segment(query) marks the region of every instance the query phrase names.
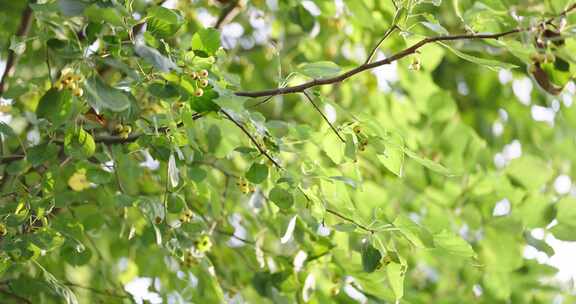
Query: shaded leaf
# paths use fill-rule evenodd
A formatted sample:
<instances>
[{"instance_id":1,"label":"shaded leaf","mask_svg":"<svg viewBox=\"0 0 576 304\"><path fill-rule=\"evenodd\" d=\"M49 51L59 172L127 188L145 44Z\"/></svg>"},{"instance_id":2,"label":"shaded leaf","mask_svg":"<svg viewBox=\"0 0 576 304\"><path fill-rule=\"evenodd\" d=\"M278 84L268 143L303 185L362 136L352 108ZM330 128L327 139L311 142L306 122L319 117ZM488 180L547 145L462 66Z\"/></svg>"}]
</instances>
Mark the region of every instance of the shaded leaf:
<instances>
[{"instance_id":1,"label":"shaded leaf","mask_svg":"<svg viewBox=\"0 0 576 304\"><path fill-rule=\"evenodd\" d=\"M126 92L123 91L110 86L103 81L99 76L94 76L85 81L85 89L88 102L93 108L101 111L107 109L116 112L126 111L130 106L130 100Z\"/></svg>"},{"instance_id":2,"label":"shaded leaf","mask_svg":"<svg viewBox=\"0 0 576 304\"><path fill-rule=\"evenodd\" d=\"M368 244L362 247L362 262L363 270L366 272L374 272L380 265L382 256L379 250L375 248L370 244Z\"/></svg>"},{"instance_id":3,"label":"shaded leaf","mask_svg":"<svg viewBox=\"0 0 576 304\"><path fill-rule=\"evenodd\" d=\"M464 240L460 237L448 231L444 230L444 231L434 235L434 242L437 247L442 249L453 255L464 257L472 257L476 255L470 244Z\"/></svg>"},{"instance_id":4,"label":"shaded leaf","mask_svg":"<svg viewBox=\"0 0 576 304\"><path fill-rule=\"evenodd\" d=\"M147 23L147 30L155 36L159 38L169 38L177 32L184 22L183 18L178 11L170 9L160 6L155 6L148 9L147 14L148 18Z\"/></svg>"},{"instance_id":5,"label":"shaded leaf","mask_svg":"<svg viewBox=\"0 0 576 304\"><path fill-rule=\"evenodd\" d=\"M328 61L319 61L321 62L308 63L300 65L298 69L299 72L307 76L314 78L324 78L336 75L341 71L341 68L336 64L332 62Z\"/></svg>"},{"instance_id":6,"label":"shaded leaf","mask_svg":"<svg viewBox=\"0 0 576 304\"><path fill-rule=\"evenodd\" d=\"M275 203L279 208L284 209L289 209L293 204L294 203L292 194L288 191L282 188L278 187L274 187L269 193L269 197L271 201Z\"/></svg>"},{"instance_id":7,"label":"shaded leaf","mask_svg":"<svg viewBox=\"0 0 576 304\"><path fill-rule=\"evenodd\" d=\"M245 176L247 180L255 184L259 184L266 180L266 179L268 175L268 168L267 166L262 164L254 163L246 173Z\"/></svg>"},{"instance_id":8,"label":"shaded leaf","mask_svg":"<svg viewBox=\"0 0 576 304\"><path fill-rule=\"evenodd\" d=\"M200 29L193 35L192 40L192 46L193 50L197 50L205 52L207 55L211 56L217 51L221 44L220 39L220 34L217 30L208 28L209 29Z\"/></svg>"},{"instance_id":9,"label":"shaded leaf","mask_svg":"<svg viewBox=\"0 0 576 304\"><path fill-rule=\"evenodd\" d=\"M46 92L39 102L36 113L39 118L44 118L50 121L56 126L63 124L70 117L72 105L72 97L70 91L68 90L59 91L53 88Z\"/></svg>"}]
</instances>

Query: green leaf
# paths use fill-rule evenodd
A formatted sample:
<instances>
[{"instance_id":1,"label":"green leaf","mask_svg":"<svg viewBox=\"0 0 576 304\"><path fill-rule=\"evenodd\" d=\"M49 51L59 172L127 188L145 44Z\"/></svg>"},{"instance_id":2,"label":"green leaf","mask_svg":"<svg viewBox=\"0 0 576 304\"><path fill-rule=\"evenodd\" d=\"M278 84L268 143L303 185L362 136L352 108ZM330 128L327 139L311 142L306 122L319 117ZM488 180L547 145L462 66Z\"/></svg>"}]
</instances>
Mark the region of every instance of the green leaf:
<instances>
[{"instance_id":1,"label":"green leaf","mask_svg":"<svg viewBox=\"0 0 576 304\"><path fill-rule=\"evenodd\" d=\"M160 6L154 6L148 9L147 16L147 30L155 36L159 38L168 38L174 35L180 28L183 24L184 20L178 11L170 9Z\"/></svg>"},{"instance_id":2,"label":"green leaf","mask_svg":"<svg viewBox=\"0 0 576 304\"><path fill-rule=\"evenodd\" d=\"M556 203L557 213L556 217L559 223L570 225L576 225L576 198L570 197L565 197Z\"/></svg>"},{"instance_id":3,"label":"green leaf","mask_svg":"<svg viewBox=\"0 0 576 304\"><path fill-rule=\"evenodd\" d=\"M288 209L292 206L294 202L292 194L288 191L282 188L278 187L274 187L269 193L269 197L271 201L275 203L280 209Z\"/></svg>"},{"instance_id":4,"label":"green leaf","mask_svg":"<svg viewBox=\"0 0 576 304\"><path fill-rule=\"evenodd\" d=\"M77 158L88 158L92 156L95 152L96 147L95 142L92 136L82 128L72 129L66 134L64 144L65 148L65 152L70 156Z\"/></svg>"},{"instance_id":5,"label":"green leaf","mask_svg":"<svg viewBox=\"0 0 576 304\"><path fill-rule=\"evenodd\" d=\"M100 7L96 4L92 4L92 5L85 9L84 14L90 21L95 22L101 22L109 24L116 26L122 26L123 24L122 15L118 9L111 7Z\"/></svg>"},{"instance_id":6,"label":"green leaf","mask_svg":"<svg viewBox=\"0 0 576 304\"><path fill-rule=\"evenodd\" d=\"M512 160L506 170L506 172L512 180L520 184L529 190L537 190L545 183L552 178L553 171L548 165L548 164L539 158L529 155L523 155L522 157Z\"/></svg>"},{"instance_id":7,"label":"green leaf","mask_svg":"<svg viewBox=\"0 0 576 304\"><path fill-rule=\"evenodd\" d=\"M463 257L474 257L475 253L470 244L468 243L460 237L446 230L434 235L434 242L436 247L440 248L444 250L450 254Z\"/></svg>"},{"instance_id":8,"label":"green leaf","mask_svg":"<svg viewBox=\"0 0 576 304\"><path fill-rule=\"evenodd\" d=\"M9 125L4 122L0 121L0 134L2 134L6 137L17 137L16 133L14 131Z\"/></svg>"},{"instance_id":9,"label":"green leaf","mask_svg":"<svg viewBox=\"0 0 576 304\"><path fill-rule=\"evenodd\" d=\"M502 301L506 301L509 299L511 292L511 278L509 272L499 271L490 271L484 274L483 283L487 290L492 295L496 298Z\"/></svg>"},{"instance_id":10,"label":"green leaf","mask_svg":"<svg viewBox=\"0 0 576 304\"><path fill-rule=\"evenodd\" d=\"M404 293L405 266L401 264L395 263L390 263L386 268L386 274L388 282L395 296L395 300L399 300L403 297Z\"/></svg>"},{"instance_id":11,"label":"green leaf","mask_svg":"<svg viewBox=\"0 0 576 304\"><path fill-rule=\"evenodd\" d=\"M363 27L370 29L374 29L375 25L375 19L372 14L372 11L367 7L365 2L356 0L345 0L345 3L349 10L354 16L353 20L358 23ZM399 13L398 16L400 17L408 12L404 11ZM397 21L401 21L399 17Z\"/></svg>"},{"instance_id":12,"label":"green leaf","mask_svg":"<svg viewBox=\"0 0 576 304\"><path fill-rule=\"evenodd\" d=\"M93 76L86 81L85 84L86 95L88 103L95 109L100 111L106 109L116 112L121 112L127 110L130 106L130 99L127 92L114 88L105 83L99 76Z\"/></svg>"},{"instance_id":13,"label":"green leaf","mask_svg":"<svg viewBox=\"0 0 576 304\"><path fill-rule=\"evenodd\" d=\"M290 9L288 14L291 22L301 27L303 31L307 32L311 31L314 26L315 19L308 10L301 5L297 5Z\"/></svg>"},{"instance_id":14,"label":"green leaf","mask_svg":"<svg viewBox=\"0 0 576 304\"><path fill-rule=\"evenodd\" d=\"M381 263L381 260L382 256L379 250L375 248L370 244L366 244L362 249L362 262L363 270L366 272L373 272L380 267Z\"/></svg>"},{"instance_id":15,"label":"green leaf","mask_svg":"<svg viewBox=\"0 0 576 304\"><path fill-rule=\"evenodd\" d=\"M76 16L81 15L89 4L85 2L77 0L58 0L58 6L61 12L66 16Z\"/></svg>"},{"instance_id":16,"label":"green leaf","mask_svg":"<svg viewBox=\"0 0 576 304\"><path fill-rule=\"evenodd\" d=\"M55 126L59 126L68 120L71 114L72 102L72 96L69 90L59 91L53 88L46 92L39 102L36 113L39 118L44 118L52 122Z\"/></svg>"},{"instance_id":17,"label":"green leaf","mask_svg":"<svg viewBox=\"0 0 576 304\"><path fill-rule=\"evenodd\" d=\"M377 156L379 161L389 170L397 176L401 178L403 174L404 154L404 143L403 138L399 135L395 133L391 133L389 137L384 141L384 145L385 149L383 151L379 151Z\"/></svg>"},{"instance_id":18,"label":"green leaf","mask_svg":"<svg viewBox=\"0 0 576 304\"><path fill-rule=\"evenodd\" d=\"M262 164L254 163L246 173L245 176L247 180L255 184L259 184L266 180L266 179L268 175L268 168L267 166Z\"/></svg>"},{"instance_id":19,"label":"green leaf","mask_svg":"<svg viewBox=\"0 0 576 304\"><path fill-rule=\"evenodd\" d=\"M420 164L425 167L435 172L445 176L451 176L453 175L450 170L438 163L426 158L421 157L414 152L407 149L403 150L405 151L406 155Z\"/></svg>"},{"instance_id":20,"label":"green leaf","mask_svg":"<svg viewBox=\"0 0 576 304\"><path fill-rule=\"evenodd\" d=\"M554 236L556 238L560 240L567 241L576 241L576 225L572 225L564 224L560 223L552 227L550 230Z\"/></svg>"},{"instance_id":21,"label":"green leaf","mask_svg":"<svg viewBox=\"0 0 576 304\"><path fill-rule=\"evenodd\" d=\"M90 249L85 247L86 246L82 246L76 245L78 246L64 246L61 251L61 256L65 261L71 265L76 266L81 266L87 264L90 260L92 256Z\"/></svg>"},{"instance_id":22,"label":"green leaf","mask_svg":"<svg viewBox=\"0 0 576 304\"><path fill-rule=\"evenodd\" d=\"M201 168L197 166L191 166L188 171L188 174L189 176L194 182L199 183L203 181L206 177L207 176L207 172Z\"/></svg>"},{"instance_id":23,"label":"green leaf","mask_svg":"<svg viewBox=\"0 0 576 304\"><path fill-rule=\"evenodd\" d=\"M29 148L27 152L27 159L30 163L34 167L44 163L51 160L55 160L58 155L59 147L54 144L42 144Z\"/></svg>"},{"instance_id":24,"label":"green leaf","mask_svg":"<svg viewBox=\"0 0 576 304\"><path fill-rule=\"evenodd\" d=\"M200 29L193 35L192 40L192 46L193 50L203 51L209 56L213 56L218 49L219 49L221 44L220 39L220 34L217 30L209 28L207 29Z\"/></svg>"},{"instance_id":25,"label":"green leaf","mask_svg":"<svg viewBox=\"0 0 576 304\"><path fill-rule=\"evenodd\" d=\"M156 83L151 83L148 87L148 92L156 97L163 99L168 99L176 97L179 95L178 90L178 88L174 85L170 83L166 83L154 82Z\"/></svg>"},{"instance_id":26,"label":"green leaf","mask_svg":"<svg viewBox=\"0 0 576 304\"><path fill-rule=\"evenodd\" d=\"M442 42L437 42L452 52L457 56L463 59L486 67L492 70L497 71L501 69L513 69L519 67L515 65L495 60L476 57L471 55L466 54L458 50L453 48Z\"/></svg>"},{"instance_id":27,"label":"green leaf","mask_svg":"<svg viewBox=\"0 0 576 304\"><path fill-rule=\"evenodd\" d=\"M183 210L186 205L184 198L181 195L173 193L168 197L167 206L167 208L168 212L173 213L179 213Z\"/></svg>"},{"instance_id":28,"label":"green leaf","mask_svg":"<svg viewBox=\"0 0 576 304\"><path fill-rule=\"evenodd\" d=\"M419 22L427 28L438 34L443 35L449 35L449 33L443 26L438 23L437 23L422 21L423 22Z\"/></svg>"},{"instance_id":29,"label":"green leaf","mask_svg":"<svg viewBox=\"0 0 576 304\"><path fill-rule=\"evenodd\" d=\"M135 51L139 56L143 58L155 68L160 71L166 73L172 70L179 70L175 63L171 60L163 55L157 50L153 48L147 46L142 43L137 43L135 47Z\"/></svg>"},{"instance_id":30,"label":"green leaf","mask_svg":"<svg viewBox=\"0 0 576 304\"><path fill-rule=\"evenodd\" d=\"M555 253L554 249L543 240L537 239L533 237L532 236L529 232L524 232L524 237L528 245L530 245L538 250L543 252L547 254L550 257L554 255Z\"/></svg>"},{"instance_id":31,"label":"green leaf","mask_svg":"<svg viewBox=\"0 0 576 304\"><path fill-rule=\"evenodd\" d=\"M351 232L355 230L356 230L357 226L355 224L351 223L339 223L335 225L334 224L333 228L338 231L343 232Z\"/></svg>"},{"instance_id":32,"label":"green leaf","mask_svg":"<svg viewBox=\"0 0 576 304\"><path fill-rule=\"evenodd\" d=\"M321 62L307 63L303 64L299 66L298 71L303 74L312 78L324 78L337 75L342 69L336 64L332 62L328 61L319 61Z\"/></svg>"},{"instance_id":33,"label":"green leaf","mask_svg":"<svg viewBox=\"0 0 576 304\"><path fill-rule=\"evenodd\" d=\"M394 226L400 229L403 236L407 238L413 244L418 247L425 248L430 248L434 247L433 238L430 232L423 227L413 222L410 218L405 215L398 215L394 221Z\"/></svg>"},{"instance_id":34,"label":"green leaf","mask_svg":"<svg viewBox=\"0 0 576 304\"><path fill-rule=\"evenodd\" d=\"M408 13L408 9L406 7L402 6L396 11L392 22L392 25L399 25L401 26L406 22Z\"/></svg>"},{"instance_id":35,"label":"green leaf","mask_svg":"<svg viewBox=\"0 0 576 304\"><path fill-rule=\"evenodd\" d=\"M95 168L91 168L87 170L86 175L87 179L91 182L95 183L96 184L105 184L111 182L113 179L113 174L107 171L101 169Z\"/></svg>"}]
</instances>

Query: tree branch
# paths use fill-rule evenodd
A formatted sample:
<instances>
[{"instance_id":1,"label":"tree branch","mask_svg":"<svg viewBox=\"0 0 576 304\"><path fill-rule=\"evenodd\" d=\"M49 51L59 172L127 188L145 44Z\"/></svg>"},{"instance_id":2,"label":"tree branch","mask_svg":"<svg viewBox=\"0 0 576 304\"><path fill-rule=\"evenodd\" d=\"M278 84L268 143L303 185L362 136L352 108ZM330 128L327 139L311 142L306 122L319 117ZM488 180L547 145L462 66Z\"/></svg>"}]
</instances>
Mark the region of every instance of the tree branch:
<instances>
[{"instance_id":1,"label":"tree branch","mask_svg":"<svg viewBox=\"0 0 576 304\"><path fill-rule=\"evenodd\" d=\"M245 97L260 97L281 95L295 93L300 93L307 89L318 86L327 85L338 83L367 70L386 65L403 58L414 53L420 48L427 44L442 41L464 40L485 39L496 39L513 34L530 30L528 29L514 29L509 31L493 34L470 34L452 35L431 37L420 40L419 42L387 58L370 63L366 63L344 73L334 77L313 80L299 85L274 89L259 91L245 91L235 92L235 95Z\"/></svg>"},{"instance_id":2,"label":"tree branch","mask_svg":"<svg viewBox=\"0 0 576 304\"><path fill-rule=\"evenodd\" d=\"M0 81L0 96L2 96L5 90L7 80L13 72L19 58L18 54L16 54L13 50L9 50L3 75ZM30 29L32 23L33 17L32 11L27 4L26 7L22 13L19 26L14 36L20 37L27 36Z\"/></svg>"},{"instance_id":3,"label":"tree branch","mask_svg":"<svg viewBox=\"0 0 576 304\"><path fill-rule=\"evenodd\" d=\"M314 87L339 83L359 73L397 61L416 52L420 48L427 44L436 42L460 40L497 39L502 37L532 30L532 28L519 28L495 34L468 34L448 35L424 38L415 44L403 50L398 52L387 58L371 63L369 62L381 43L398 27L392 26L372 51L366 60L363 64L349 71L334 77L313 80L299 85L259 91L243 91L235 92L235 95L245 97L268 97L272 96L303 92L307 89ZM569 6L558 15L545 20L540 24L549 24L559 17L564 17L568 14L576 10L576 3Z\"/></svg>"}]
</instances>

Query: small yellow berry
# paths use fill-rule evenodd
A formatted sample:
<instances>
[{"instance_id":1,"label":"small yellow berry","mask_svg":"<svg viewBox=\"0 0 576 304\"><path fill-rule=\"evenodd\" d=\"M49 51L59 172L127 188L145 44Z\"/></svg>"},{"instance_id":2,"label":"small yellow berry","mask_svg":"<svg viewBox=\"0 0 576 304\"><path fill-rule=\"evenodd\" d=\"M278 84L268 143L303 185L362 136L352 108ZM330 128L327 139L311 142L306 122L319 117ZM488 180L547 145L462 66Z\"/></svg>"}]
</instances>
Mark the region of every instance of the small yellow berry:
<instances>
[{"instance_id":1,"label":"small yellow berry","mask_svg":"<svg viewBox=\"0 0 576 304\"><path fill-rule=\"evenodd\" d=\"M201 88L197 88L194 93L194 94L196 97L200 97L203 96L204 92Z\"/></svg>"},{"instance_id":2,"label":"small yellow berry","mask_svg":"<svg viewBox=\"0 0 576 304\"><path fill-rule=\"evenodd\" d=\"M198 72L198 77L203 78L209 77L208 76L208 71L204 69Z\"/></svg>"},{"instance_id":3,"label":"small yellow berry","mask_svg":"<svg viewBox=\"0 0 576 304\"><path fill-rule=\"evenodd\" d=\"M198 74L196 72L192 71L190 74L190 76L192 79L196 79L198 78Z\"/></svg>"},{"instance_id":4,"label":"small yellow berry","mask_svg":"<svg viewBox=\"0 0 576 304\"><path fill-rule=\"evenodd\" d=\"M200 87L207 87L209 83L207 79L201 79L199 83Z\"/></svg>"},{"instance_id":5,"label":"small yellow berry","mask_svg":"<svg viewBox=\"0 0 576 304\"><path fill-rule=\"evenodd\" d=\"M172 109L175 111L179 110L183 108L185 104L182 102L176 102L172 105Z\"/></svg>"},{"instance_id":6,"label":"small yellow berry","mask_svg":"<svg viewBox=\"0 0 576 304\"><path fill-rule=\"evenodd\" d=\"M360 126L355 126L353 129L353 131L357 134L361 133L361 131L362 131Z\"/></svg>"},{"instance_id":7,"label":"small yellow berry","mask_svg":"<svg viewBox=\"0 0 576 304\"><path fill-rule=\"evenodd\" d=\"M184 223L190 222L193 216L193 212L191 210L187 209L183 211L180 216L180 221Z\"/></svg>"},{"instance_id":8,"label":"small yellow berry","mask_svg":"<svg viewBox=\"0 0 576 304\"><path fill-rule=\"evenodd\" d=\"M79 97L83 96L83 89L81 88L77 88L73 89L73 95L77 97Z\"/></svg>"},{"instance_id":9,"label":"small yellow berry","mask_svg":"<svg viewBox=\"0 0 576 304\"><path fill-rule=\"evenodd\" d=\"M0 224L0 236L5 236L7 234L7 230L5 225L1 223Z\"/></svg>"},{"instance_id":10,"label":"small yellow berry","mask_svg":"<svg viewBox=\"0 0 576 304\"><path fill-rule=\"evenodd\" d=\"M114 131L117 133L121 133L124 129L124 126L122 124L118 124L114 127Z\"/></svg>"},{"instance_id":11,"label":"small yellow berry","mask_svg":"<svg viewBox=\"0 0 576 304\"><path fill-rule=\"evenodd\" d=\"M421 69L421 63L419 58L418 57L414 57L411 63L408 68L411 70L418 71Z\"/></svg>"},{"instance_id":12,"label":"small yellow berry","mask_svg":"<svg viewBox=\"0 0 576 304\"><path fill-rule=\"evenodd\" d=\"M212 245L210 238L206 235L203 236L195 242L196 249L200 252L204 253L205 252L209 251L211 249Z\"/></svg>"}]
</instances>

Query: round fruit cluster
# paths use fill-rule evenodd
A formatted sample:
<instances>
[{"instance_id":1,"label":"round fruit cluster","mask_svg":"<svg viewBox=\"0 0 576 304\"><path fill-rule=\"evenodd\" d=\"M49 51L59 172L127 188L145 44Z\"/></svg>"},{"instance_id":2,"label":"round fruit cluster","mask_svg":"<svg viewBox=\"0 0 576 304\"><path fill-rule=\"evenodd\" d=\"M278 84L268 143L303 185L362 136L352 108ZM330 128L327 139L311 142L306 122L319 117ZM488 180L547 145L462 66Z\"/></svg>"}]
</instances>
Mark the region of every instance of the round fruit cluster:
<instances>
[{"instance_id":1,"label":"round fruit cluster","mask_svg":"<svg viewBox=\"0 0 576 304\"><path fill-rule=\"evenodd\" d=\"M114 131L123 139L127 139L131 133L132 132L132 128L130 127L132 126L119 124L115 126Z\"/></svg>"},{"instance_id":2,"label":"round fruit cluster","mask_svg":"<svg viewBox=\"0 0 576 304\"><path fill-rule=\"evenodd\" d=\"M207 79L209 74L207 70L203 69L199 71L193 71L189 74L191 78L195 80L196 82L196 88L194 92L195 97L199 97L203 96L204 92L203 88L206 88L209 84L208 79Z\"/></svg>"},{"instance_id":3,"label":"round fruit cluster","mask_svg":"<svg viewBox=\"0 0 576 304\"><path fill-rule=\"evenodd\" d=\"M191 221L193 216L193 212L189 209L185 209L181 214L180 217L180 221L183 223L187 223Z\"/></svg>"},{"instance_id":4,"label":"round fruit cluster","mask_svg":"<svg viewBox=\"0 0 576 304\"><path fill-rule=\"evenodd\" d=\"M55 85L54 85L56 89L60 91L64 89L68 89L72 91L73 95L80 98L83 94L83 90L80 86L84 80L82 75L74 73L70 68L62 70L60 79L56 81Z\"/></svg>"},{"instance_id":5,"label":"round fruit cluster","mask_svg":"<svg viewBox=\"0 0 576 304\"><path fill-rule=\"evenodd\" d=\"M249 193L254 192L254 188L252 185L248 183L246 179L242 178L240 178L237 183L237 185L242 193L246 194Z\"/></svg>"}]
</instances>

